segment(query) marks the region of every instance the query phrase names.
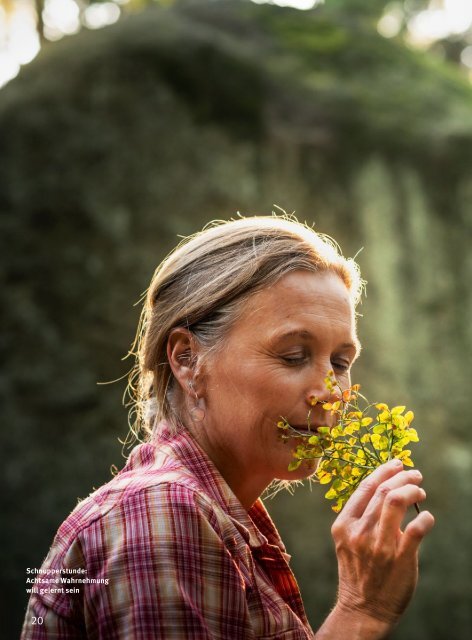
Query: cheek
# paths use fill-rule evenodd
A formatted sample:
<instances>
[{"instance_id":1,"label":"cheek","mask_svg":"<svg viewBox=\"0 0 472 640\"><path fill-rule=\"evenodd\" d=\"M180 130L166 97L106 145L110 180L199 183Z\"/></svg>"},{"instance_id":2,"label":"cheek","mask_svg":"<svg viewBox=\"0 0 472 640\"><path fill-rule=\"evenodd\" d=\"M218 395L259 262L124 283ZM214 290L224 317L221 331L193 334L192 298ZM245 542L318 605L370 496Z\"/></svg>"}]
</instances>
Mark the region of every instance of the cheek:
<instances>
[{"instance_id":1,"label":"cheek","mask_svg":"<svg viewBox=\"0 0 472 640\"><path fill-rule=\"evenodd\" d=\"M281 369L281 367L267 363L261 364L259 363L249 364L240 370L239 377L241 386L245 389L246 396L257 408L268 410L272 407L276 410L288 398L292 397L299 383L293 381L286 371Z\"/></svg>"},{"instance_id":2,"label":"cheek","mask_svg":"<svg viewBox=\"0 0 472 640\"><path fill-rule=\"evenodd\" d=\"M208 398L214 406L218 405L220 409L239 414L244 414L254 418L273 413L277 413L277 409L284 397L290 395L286 377L275 371L269 366L264 366L257 362L245 361L241 358L237 364L221 362L212 370L208 386Z\"/></svg>"}]
</instances>

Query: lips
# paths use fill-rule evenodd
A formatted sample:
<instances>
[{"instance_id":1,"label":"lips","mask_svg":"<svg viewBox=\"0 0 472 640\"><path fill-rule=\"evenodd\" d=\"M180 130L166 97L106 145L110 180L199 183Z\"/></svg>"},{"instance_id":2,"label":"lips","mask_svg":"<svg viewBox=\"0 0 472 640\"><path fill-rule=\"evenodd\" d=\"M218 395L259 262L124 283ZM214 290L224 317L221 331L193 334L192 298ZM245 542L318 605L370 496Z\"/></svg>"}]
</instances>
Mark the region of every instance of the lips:
<instances>
[{"instance_id":1,"label":"lips","mask_svg":"<svg viewBox=\"0 0 472 640\"><path fill-rule=\"evenodd\" d=\"M320 426L326 426L328 425L316 424L318 425L312 424L309 429L307 425L308 424L300 425L292 425L290 426L298 432L309 434L315 434Z\"/></svg>"}]
</instances>

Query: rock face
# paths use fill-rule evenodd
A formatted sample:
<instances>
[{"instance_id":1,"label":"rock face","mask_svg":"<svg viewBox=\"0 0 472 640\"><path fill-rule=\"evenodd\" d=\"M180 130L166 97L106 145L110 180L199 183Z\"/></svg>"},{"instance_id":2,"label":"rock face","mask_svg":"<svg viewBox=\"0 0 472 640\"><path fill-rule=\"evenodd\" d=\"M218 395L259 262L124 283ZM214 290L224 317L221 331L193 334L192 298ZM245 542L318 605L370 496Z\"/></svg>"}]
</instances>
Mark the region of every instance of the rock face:
<instances>
[{"instance_id":1,"label":"rock face","mask_svg":"<svg viewBox=\"0 0 472 640\"><path fill-rule=\"evenodd\" d=\"M105 388L96 384L125 376L132 361L119 362L131 344L140 309L132 307L147 285L156 265L177 241L177 235L194 232L211 219L244 214L270 214L274 203L336 238L348 255L364 249L357 258L369 283L359 328L365 352L354 374L371 398L405 402L415 410L422 442L415 457L426 475L431 504L441 520L424 552L425 568L414 606L397 635L421 640L471 636L470 607L470 484L462 480L471 469L468 406L471 346L472 109L472 89L454 70L397 42L381 39L369 14L342 11L342 2L307 12L237 2L183 3L171 9L145 11L98 32L87 32L48 47L19 77L0 92L0 236L3 271L4 326L2 344L4 371L0 385L6 437L3 466L5 473L3 547L7 552L5 602L9 605L12 633L18 629L26 600L23 571L28 566L38 566L61 519L72 509L76 500L109 477L109 464L123 465L117 438L126 436L126 413L121 404L124 381ZM316 627L331 605L335 592L334 566L330 557L329 510L316 493L277 498L271 508L292 553L310 617Z\"/></svg>"}]
</instances>

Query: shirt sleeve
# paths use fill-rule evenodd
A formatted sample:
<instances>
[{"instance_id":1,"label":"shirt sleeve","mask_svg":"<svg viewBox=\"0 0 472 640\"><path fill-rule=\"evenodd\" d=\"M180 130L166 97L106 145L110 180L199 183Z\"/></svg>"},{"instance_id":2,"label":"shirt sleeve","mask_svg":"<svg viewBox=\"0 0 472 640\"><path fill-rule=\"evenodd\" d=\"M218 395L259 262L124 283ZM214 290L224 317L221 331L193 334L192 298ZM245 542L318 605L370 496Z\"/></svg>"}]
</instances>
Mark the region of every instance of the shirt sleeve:
<instances>
[{"instance_id":1,"label":"shirt sleeve","mask_svg":"<svg viewBox=\"0 0 472 640\"><path fill-rule=\"evenodd\" d=\"M173 483L160 485L138 492L118 505L103 518L84 532L81 542L89 576L107 578L108 585L93 583L86 585L84 603L88 638L148 640L152 638L200 640L213 639L249 640L255 637L251 627L246 597L247 583L236 560L231 553L209 504L193 491L179 484Z\"/></svg>"}]
</instances>

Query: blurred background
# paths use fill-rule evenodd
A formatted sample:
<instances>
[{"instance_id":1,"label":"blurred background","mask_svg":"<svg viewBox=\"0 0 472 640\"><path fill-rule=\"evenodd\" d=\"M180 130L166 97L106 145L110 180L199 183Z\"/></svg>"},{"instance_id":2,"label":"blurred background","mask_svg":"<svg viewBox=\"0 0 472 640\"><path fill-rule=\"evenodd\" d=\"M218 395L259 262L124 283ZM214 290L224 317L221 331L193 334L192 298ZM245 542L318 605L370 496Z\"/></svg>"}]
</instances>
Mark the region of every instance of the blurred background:
<instances>
[{"instance_id":1,"label":"blurred background","mask_svg":"<svg viewBox=\"0 0 472 640\"><path fill-rule=\"evenodd\" d=\"M138 302L157 264L183 235L197 231L209 220L256 214L270 215L275 204L337 239L346 255L356 255L368 284L358 326L364 350L352 377L370 398L413 408L421 441L413 451L438 523L421 551L421 577L415 599L393 637L404 640L468 640L472 635L472 461L470 404L472 316L472 2L468 0L297 0L290 7L239 0L152 1L4 0L0 4L0 238L2 266L1 398L2 418L1 574L2 638L17 638L26 607L25 570L40 566L57 528L79 500L111 477L111 465L124 466L121 441L127 434L127 412L121 403L132 359L124 359L132 342L140 311ZM336 564L329 531L334 517L320 487L277 496L266 503L287 544L311 622L316 629L332 606L336 591Z\"/></svg>"}]
</instances>

